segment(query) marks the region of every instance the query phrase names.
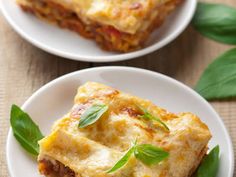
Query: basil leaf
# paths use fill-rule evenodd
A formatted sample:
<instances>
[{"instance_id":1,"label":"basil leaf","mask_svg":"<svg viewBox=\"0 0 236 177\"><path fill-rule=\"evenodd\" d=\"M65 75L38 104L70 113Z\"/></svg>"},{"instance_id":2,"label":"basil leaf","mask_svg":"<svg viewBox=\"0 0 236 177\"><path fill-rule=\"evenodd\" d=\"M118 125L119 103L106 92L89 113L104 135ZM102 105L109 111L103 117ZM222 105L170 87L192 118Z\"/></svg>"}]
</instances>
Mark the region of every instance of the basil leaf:
<instances>
[{"instance_id":1,"label":"basil leaf","mask_svg":"<svg viewBox=\"0 0 236 177\"><path fill-rule=\"evenodd\" d=\"M137 145L134 152L135 157L141 161L145 164L147 165L151 165L156 164L162 161L168 157L169 155L169 153L158 147L152 146L154 145L146 144L140 144L142 145Z\"/></svg>"},{"instance_id":2,"label":"basil leaf","mask_svg":"<svg viewBox=\"0 0 236 177\"><path fill-rule=\"evenodd\" d=\"M214 61L214 62L209 65L202 75L195 88L195 90L205 98L209 100L216 99L224 99L229 98L236 97L236 48L230 50L226 52L215 60Z\"/></svg>"},{"instance_id":3,"label":"basil leaf","mask_svg":"<svg viewBox=\"0 0 236 177\"><path fill-rule=\"evenodd\" d=\"M136 144L135 146L134 144L126 153L111 169L106 173L111 173L119 169L125 165L126 164L133 153L135 149Z\"/></svg>"},{"instance_id":4,"label":"basil leaf","mask_svg":"<svg viewBox=\"0 0 236 177\"><path fill-rule=\"evenodd\" d=\"M229 44L236 44L236 9L225 5L220 4L198 3L197 9L194 17L192 22L194 27L203 35L214 40L224 43Z\"/></svg>"},{"instance_id":5,"label":"basil leaf","mask_svg":"<svg viewBox=\"0 0 236 177\"><path fill-rule=\"evenodd\" d=\"M161 120L161 119L156 117L151 114L145 109L141 107L139 107L142 111L144 114L141 116L139 117L143 118L156 121L160 123L163 127L169 131L169 129L167 125L162 121Z\"/></svg>"},{"instance_id":6,"label":"basil leaf","mask_svg":"<svg viewBox=\"0 0 236 177\"><path fill-rule=\"evenodd\" d=\"M12 105L10 117L10 121L14 136L23 148L30 153L34 155L38 155L39 153L39 148L38 141L42 139L44 137L41 132L39 128L32 120L28 114L21 110L22 109L15 105Z\"/></svg>"},{"instance_id":7,"label":"basil leaf","mask_svg":"<svg viewBox=\"0 0 236 177\"><path fill-rule=\"evenodd\" d=\"M204 158L197 171L196 176L197 177L215 177L217 173L219 164L219 147L217 144L217 146L213 148L209 154Z\"/></svg>"},{"instance_id":8,"label":"basil leaf","mask_svg":"<svg viewBox=\"0 0 236 177\"><path fill-rule=\"evenodd\" d=\"M79 128L83 128L94 123L95 122L108 110L108 106L107 105L97 104L95 105L93 105L84 112L81 116L79 124Z\"/></svg>"},{"instance_id":9,"label":"basil leaf","mask_svg":"<svg viewBox=\"0 0 236 177\"><path fill-rule=\"evenodd\" d=\"M121 159L106 173L111 173L119 169L125 165L128 161L132 154L134 153L135 157L139 160L143 162L144 164L149 165L155 164L160 162L167 158L169 155L169 153L160 148L149 144L145 144L137 145L137 138L134 143L132 143L133 145Z\"/></svg>"}]
</instances>

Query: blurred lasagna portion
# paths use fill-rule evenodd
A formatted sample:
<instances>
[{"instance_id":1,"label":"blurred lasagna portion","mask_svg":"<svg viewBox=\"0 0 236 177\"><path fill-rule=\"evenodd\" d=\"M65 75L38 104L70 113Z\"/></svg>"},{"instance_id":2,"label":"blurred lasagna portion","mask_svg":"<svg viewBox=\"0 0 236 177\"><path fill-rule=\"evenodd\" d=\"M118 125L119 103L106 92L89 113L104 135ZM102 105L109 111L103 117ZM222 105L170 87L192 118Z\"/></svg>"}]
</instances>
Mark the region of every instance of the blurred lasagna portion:
<instances>
[{"instance_id":1,"label":"blurred lasagna portion","mask_svg":"<svg viewBox=\"0 0 236 177\"><path fill-rule=\"evenodd\" d=\"M189 177L196 169L206 153L208 142L211 137L208 127L196 116L191 113L181 113L176 115L156 106L148 100L144 100L137 97L126 94L107 86L97 83L89 82L79 88L74 101L74 105L70 112L54 124L51 134L40 141L40 153L38 159L40 173L48 177ZM130 147L130 143L137 139L139 144L149 144L160 147L169 153L169 157L160 163L152 166L147 166L132 156L126 165L114 173L106 173L126 152ZM109 107L106 113L96 122L84 128L79 128L78 126L81 115L90 107L95 104L103 104ZM145 109L154 116L158 117L169 127L168 131L156 122L151 123L147 120L141 118L140 106Z\"/></svg>"},{"instance_id":2,"label":"blurred lasagna portion","mask_svg":"<svg viewBox=\"0 0 236 177\"><path fill-rule=\"evenodd\" d=\"M113 51L128 52L142 47L149 36L154 29L160 26L168 14L175 9L178 4L184 0L17 0L18 4L27 12L30 12L41 18L59 25L60 27L69 29L77 32L87 38L92 38L104 49Z\"/></svg>"}]
</instances>

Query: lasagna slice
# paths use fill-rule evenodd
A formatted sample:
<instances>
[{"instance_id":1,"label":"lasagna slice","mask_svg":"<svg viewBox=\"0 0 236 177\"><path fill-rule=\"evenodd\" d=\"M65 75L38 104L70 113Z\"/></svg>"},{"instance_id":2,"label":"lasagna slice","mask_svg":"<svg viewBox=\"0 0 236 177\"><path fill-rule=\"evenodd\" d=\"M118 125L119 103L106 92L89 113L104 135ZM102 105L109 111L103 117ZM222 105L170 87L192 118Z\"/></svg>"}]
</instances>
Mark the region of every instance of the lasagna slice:
<instances>
[{"instance_id":1,"label":"lasagna slice","mask_svg":"<svg viewBox=\"0 0 236 177\"><path fill-rule=\"evenodd\" d=\"M68 114L54 124L50 135L39 141L40 151L38 158L39 169L40 173L48 177L188 177L192 175L206 153L208 144L211 137L208 127L196 116L191 113L187 113L173 114L155 105L149 101L127 94L113 88L98 83L88 82L80 87L74 100L74 105ZM158 164L148 166L138 160L133 156L129 159L128 163L120 169L113 173L107 173L114 165L127 151L135 139L141 144L150 144L154 146L160 147L169 153L168 158ZM94 123L83 128L78 127L81 116L89 108L95 104L100 104L107 105L108 109L104 115ZM140 117L143 114L139 107L146 110L155 117L159 117L166 126L170 129L166 129L157 122L151 122Z\"/></svg>"},{"instance_id":2,"label":"lasagna slice","mask_svg":"<svg viewBox=\"0 0 236 177\"><path fill-rule=\"evenodd\" d=\"M148 37L154 29L161 25L168 14L175 9L178 4L184 0L17 0L18 4L27 12L32 13L41 18L54 23L63 28L67 28L76 32L87 38L92 38L104 49L113 51L126 52L137 49L143 46Z\"/></svg>"}]
</instances>

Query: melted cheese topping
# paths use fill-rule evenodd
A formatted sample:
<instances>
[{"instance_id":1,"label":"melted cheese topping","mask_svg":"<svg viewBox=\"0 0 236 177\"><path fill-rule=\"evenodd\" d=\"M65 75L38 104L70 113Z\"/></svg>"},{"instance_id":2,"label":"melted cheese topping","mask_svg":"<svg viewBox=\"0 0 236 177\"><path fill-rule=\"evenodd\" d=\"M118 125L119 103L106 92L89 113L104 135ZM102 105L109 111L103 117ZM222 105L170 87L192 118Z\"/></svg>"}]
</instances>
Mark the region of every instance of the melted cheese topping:
<instances>
[{"instance_id":1,"label":"melted cheese topping","mask_svg":"<svg viewBox=\"0 0 236 177\"><path fill-rule=\"evenodd\" d=\"M61 119L56 122L52 129L52 133L39 142L40 146L40 151L39 160L46 158L57 160L74 171L78 177L90 177L94 176L101 177L125 177L188 177L192 169L198 164L202 156L202 152L206 147L211 135L207 126L201 122L199 118L190 113L183 113L176 115L156 106L149 101L123 93L113 88L96 83L89 82L79 88L76 96L74 105L71 111ZM137 138L140 144L146 143L161 147L170 153L169 158L156 165L147 166L132 157L126 166L112 174L107 174L106 171L112 167L122 156L129 148L131 144ZM99 103L109 105L109 110L95 123L87 127L79 129L78 125L81 114L89 107L95 103ZM155 116L160 117L167 125L170 129L170 133L164 129L157 123L153 123L139 118L140 112L137 105L142 106Z\"/></svg>"},{"instance_id":2,"label":"melted cheese topping","mask_svg":"<svg viewBox=\"0 0 236 177\"><path fill-rule=\"evenodd\" d=\"M77 14L83 21L83 22L88 24L92 21L105 25L109 25L114 27L120 31L132 34L134 34L138 31L146 29L152 21L158 15L162 15L162 11L158 8L163 5L170 0L45 0L50 2L54 2L63 6L69 9ZM21 4L27 2L33 3L33 0L16 0Z\"/></svg>"}]
</instances>

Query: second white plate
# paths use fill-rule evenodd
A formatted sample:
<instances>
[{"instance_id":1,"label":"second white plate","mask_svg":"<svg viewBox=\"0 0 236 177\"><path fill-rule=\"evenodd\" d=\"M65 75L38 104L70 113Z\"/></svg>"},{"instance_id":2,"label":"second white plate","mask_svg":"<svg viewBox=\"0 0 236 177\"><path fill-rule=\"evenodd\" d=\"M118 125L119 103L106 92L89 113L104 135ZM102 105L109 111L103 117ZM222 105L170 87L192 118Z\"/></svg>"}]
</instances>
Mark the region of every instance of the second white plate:
<instances>
[{"instance_id":1,"label":"second white plate","mask_svg":"<svg viewBox=\"0 0 236 177\"><path fill-rule=\"evenodd\" d=\"M119 53L110 52L102 50L91 40L86 39L73 32L66 30L61 29L58 27L44 22L29 14L24 13L18 6L14 0L1 0L0 4L3 14L7 20L16 31L24 38L36 46L50 53L63 57L76 60L91 62L107 62L124 60L133 58L141 56L152 52L166 45L176 38L186 27L189 23L195 11L196 4L196 0L185 0L168 18L162 26L153 33L149 39L145 48L132 52L123 54Z\"/></svg>"},{"instance_id":2,"label":"second white plate","mask_svg":"<svg viewBox=\"0 0 236 177\"><path fill-rule=\"evenodd\" d=\"M209 127L213 136L210 142L210 148L218 144L220 147L220 166L218 174L218 177L233 177L234 160L232 144L228 133L221 119L209 104L204 99L191 89L177 81L163 75L149 71L141 69L126 67L102 67L78 71L59 78L45 85L30 97L25 103L22 108L31 115L33 119L39 126L45 135L50 134L50 129L54 121L62 117L65 113L69 111L73 104L73 99L76 93L77 87L88 81L100 82L129 93L150 100L156 104L172 112L192 112L199 116ZM22 149L13 136L12 132L10 129L7 142L7 161L11 177L40 177L38 172L36 159L33 159Z\"/></svg>"}]
</instances>

